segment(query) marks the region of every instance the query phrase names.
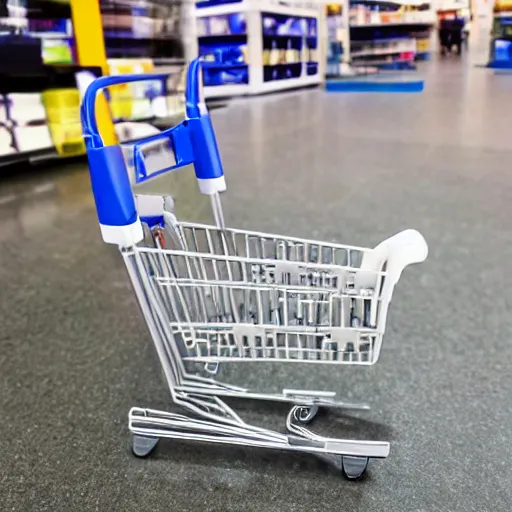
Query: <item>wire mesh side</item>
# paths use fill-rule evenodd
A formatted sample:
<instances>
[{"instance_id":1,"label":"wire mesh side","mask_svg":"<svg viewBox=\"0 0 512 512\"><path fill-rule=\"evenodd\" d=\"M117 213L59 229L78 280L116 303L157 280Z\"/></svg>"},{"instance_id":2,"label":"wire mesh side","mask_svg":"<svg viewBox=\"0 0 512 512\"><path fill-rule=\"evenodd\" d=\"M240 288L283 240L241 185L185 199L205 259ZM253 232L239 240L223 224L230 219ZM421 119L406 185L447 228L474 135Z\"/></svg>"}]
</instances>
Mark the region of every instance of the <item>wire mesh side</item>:
<instances>
[{"instance_id":1,"label":"wire mesh side","mask_svg":"<svg viewBox=\"0 0 512 512\"><path fill-rule=\"evenodd\" d=\"M185 284L206 282L214 284L231 283L275 287L288 287L323 290L327 292L336 292L353 295L371 293L376 288L378 281L384 277L386 273L369 271L334 265L251 258L236 256L227 256L205 253L194 253L182 251L168 251L155 251L148 257L158 263L155 268L168 268L169 272L165 274L160 274L156 276L161 284L172 283L176 282ZM157 262L162 259L166 260Z\"/></svg>"},{"instance_id":2,"label":"wire mesh side","mask_svg":"<svg viewBox=\"0 0 512 512\"><path fill-rule=\"evenodd\" d=\"M183 358L212 361L222 359L247 360L251 359L320 361L372 364L375 345L381 338L375 327L380 307L379 291L384 274L375 272L374 276L376 285L374 289L355 289L353 280L348 282L343 273L357 274L358 270L344 269L340 267L316 265L317 269L338 270L337 281L320 279L321 283L344 283L342 290L308 285L294 286L287 284L289 276L276 283L274 275L262 280L260 272L250 272L256 260L262 265L270 262L237 257L218 256L143 248L136 251L144 271L150 275L159 305L165 309ZM309 273L308 280L318 284Z\"/></svg>"},{"instance_id":3,"label":"wire mesh side","mask_svg":"<svg viewBox=\"0 0 512 512\"><path fill-rule=\"evenodd\" d=\"M208 226L190 223L179 223L179 229L181 233L185 250L194 252L236 256L260 259L269 259L283 261L333 265L360 268L363 254L370 251L370 249L282 236L234 229L222 229L212 226Z\"/></svg>"},{"instance_id":4,"label":"wire mesh side","mask_svg":"<svg viewBox=\"0 0 512 512\"><path fill-rule=\"evenodd\" d=\"M287 362L291 361L317 363L354 364L369 365L375 362L375 348L380 335L370 330L364 331L356 329L345 330L329 329L312 331L271 327L253 328L245 326L221 327L196 326L185 328L181 324L172 326L175 335L181 338L186 348L185 360L210 362L225 361L264 361Z\"/></svg>"}]
</instances>

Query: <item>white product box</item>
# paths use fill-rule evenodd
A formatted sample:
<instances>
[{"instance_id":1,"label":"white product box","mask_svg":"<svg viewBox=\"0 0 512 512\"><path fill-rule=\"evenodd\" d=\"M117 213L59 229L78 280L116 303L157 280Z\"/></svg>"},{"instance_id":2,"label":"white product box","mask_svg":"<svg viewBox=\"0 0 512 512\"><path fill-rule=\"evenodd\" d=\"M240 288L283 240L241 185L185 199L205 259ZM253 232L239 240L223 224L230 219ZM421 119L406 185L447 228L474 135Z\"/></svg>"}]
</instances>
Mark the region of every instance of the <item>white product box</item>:
<instances>
[{"instance_id":1,"label":"white product box","mask_svg":"<svg viewBox=\"0 0 512 512\"><path fill-rule=\"evenodd\" d=\"M0 127L0 156L9 155L15 153L13 146L13 141L11 132L5 127Z\"/></svg>"},{"instance_id":2,"label":"white product box","mask_svg":"<svg viewBox=\"0 0 512 512\"><path fill-rule=\"evenodd\" d=\"M48 149L53 148L54 145L52 139L49 129L47 125L41 126L27 126L15 127L13 130L17 146L20 152L29 151L34 151L42 149Z\"/></svg>"},{"instance_id":3,"label":"white product box","mask_svg":"<svg viewBox=\"0 0 512 512\"><path fill-rule=\"evenodd\" d=\"M42 96L38 93L12 93L6 96L9 103L9 116L11 120L19 124L24 124L37 121L46 121L46 113L45 108L42 102Z\"/></svg>"}]
</instances>

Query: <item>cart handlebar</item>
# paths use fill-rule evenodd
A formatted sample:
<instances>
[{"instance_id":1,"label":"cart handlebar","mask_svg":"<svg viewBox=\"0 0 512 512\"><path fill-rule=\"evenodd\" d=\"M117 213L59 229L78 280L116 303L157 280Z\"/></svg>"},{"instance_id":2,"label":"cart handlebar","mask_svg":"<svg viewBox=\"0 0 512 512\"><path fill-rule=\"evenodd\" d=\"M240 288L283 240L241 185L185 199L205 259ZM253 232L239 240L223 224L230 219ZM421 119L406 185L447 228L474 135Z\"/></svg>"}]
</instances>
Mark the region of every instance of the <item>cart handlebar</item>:
<instances>
[{"instance_id":1,"label":"cart handlebar","mask_svg":"<svg viewBox=\"0 0 512 512\"><path fill-rule=\"evenodd\" d=\"M85 92L81 108L81 117L84 136L88 147L99 148L104 146L99 131L95 111L97 93L108 87L136 82L167 79L173 73L159 73L155 74L137 74L114 76L105 76L98 78L92 82ZM187 118L196 118L206 111L206 107L202 98L200 84L200 71L201 63L199 59L195 59L190 65L188 69L185 94L186 100L186 114Z\"/></svg>"},{"instance_id":2,"label":"cart handlebar","mask_svg":"<svg viewBox=\"0 0 512 512\"><path fill-rule=\"evenodd\" d=\"M136 141L132 146L136 181L141 182L163 173L172 171L193 164L201 193L213 195L226 189L223 169L212 123L201 93L201 60L195 59L189 64L185 92L185 104L186 119L181 123L158 134ZM120 145L105 146L99 132L95 112L97 93L106 87L133 82L166 79L168 74L109 76L99 78L90 84L85 93L81 108L82 127L86 145L93 192L101 230L105 242L125 246L133 245L142 239L142 228L137 211L124 156ZM176 164L148 175L144 161L143 145L157 141L167 143L174 154Z\"/></svg>"}]
</instances>

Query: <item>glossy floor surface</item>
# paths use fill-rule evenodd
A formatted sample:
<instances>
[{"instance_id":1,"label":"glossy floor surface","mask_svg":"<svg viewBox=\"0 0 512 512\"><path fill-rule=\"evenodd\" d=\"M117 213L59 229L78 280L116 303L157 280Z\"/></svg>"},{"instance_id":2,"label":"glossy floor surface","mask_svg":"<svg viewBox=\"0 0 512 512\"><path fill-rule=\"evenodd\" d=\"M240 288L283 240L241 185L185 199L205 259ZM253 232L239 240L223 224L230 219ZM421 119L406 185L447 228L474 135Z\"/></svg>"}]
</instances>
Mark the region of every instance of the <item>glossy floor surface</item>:
<instances>
[{"instance_id":1,"label":"glossy floor surface","mask_svg":"<svg viewBox=\"0 0 512 512\"><path fill-rule=\"evenodd\" d=\"M318 89L236 102L213 115L230 185L224 206L229 225L370 246L406 227L421 230L431 247L428 262L407 269L395 292L382 355L377 365L369 369L341 369L329 375L318 366L318 388L337 390L341 396L366 400L374 407L366 415L324 415L313 428L328 426L335 435L391 441L390 458L374 462L362 482L348 482L312 456L164 441L150 459L140 460L130 455L126 413L133 405L167 409L170 403L152 346L117 250L101 243L84 162L2 179L0 186L0 509L7 511L332 511L386 511L509 512L512 508L512 271L512 191L511 162L512 76L497 75L451 59L425 66L426 86L423 94L392 95L327 94ZM246 413L253 421L283 429L286 409L261 406L259 416L252 407Z\"/></svg>"}]
</instances>

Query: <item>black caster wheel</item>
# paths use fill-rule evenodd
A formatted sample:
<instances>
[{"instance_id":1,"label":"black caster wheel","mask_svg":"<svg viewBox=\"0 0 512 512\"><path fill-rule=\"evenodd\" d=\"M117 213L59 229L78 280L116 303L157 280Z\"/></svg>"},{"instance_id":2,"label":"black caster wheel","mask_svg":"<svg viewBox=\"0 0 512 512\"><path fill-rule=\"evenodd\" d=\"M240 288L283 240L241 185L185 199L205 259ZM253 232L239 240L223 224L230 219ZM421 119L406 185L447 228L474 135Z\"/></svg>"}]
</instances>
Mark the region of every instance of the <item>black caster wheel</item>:
<instances>
[{"instance_id":1,"label":"black caster wheel","mask_svg":"<svg viewBox=\"0 0 512 512\"><path fill-rule=\"evenodd\" d=\"M315 405L309 406L301 406L297 407L294 413L294 417L297 422L306 425L310 423L314 420L317 415L319 411L319 406Z\"/></svg>"},{"instance_id":2,"label":"black caster wheel","mask_svg":"<svg viewBox=\"0 0 512 512\"><path fill-rule=\"evenodd\" d=\"M134 435L132 445L132 452L135 456L140 458L144 458L150 455L156 447L160 438L148 437L144 436Z\"/></svg>"},{"instance_id":3,"label":"black caster wheel","mask_svg":"<svg viewBox=\"0 0 512 512\"><path fill-rule=\"evenodd\" d=\"M368 457L364 457L342 456L342 472L345 477L350 480L355 480L360 478L365 472L367 468L369 460Z\"/></svg>"}]
</instances>

